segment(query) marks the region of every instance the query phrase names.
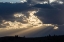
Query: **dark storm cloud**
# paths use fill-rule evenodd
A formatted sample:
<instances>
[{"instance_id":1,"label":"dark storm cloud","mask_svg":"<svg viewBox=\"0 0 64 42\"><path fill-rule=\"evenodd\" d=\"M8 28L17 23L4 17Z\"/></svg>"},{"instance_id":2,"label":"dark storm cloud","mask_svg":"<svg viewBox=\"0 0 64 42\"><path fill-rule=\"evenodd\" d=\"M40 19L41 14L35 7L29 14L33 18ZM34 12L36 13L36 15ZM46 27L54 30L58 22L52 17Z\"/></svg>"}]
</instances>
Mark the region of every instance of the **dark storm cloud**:
<instances>
[{"instance_id":1,"label":"dark storm cloud","mask_svg":"<svg viewBox=\"0 0 64 42\"><path fill-rule=\"evenodd\" d=\"M30 11L30 10L36 10L40 8L40 11L36 15L37 16L41 19L41 21L43 21L44 23L49 24L51 23L51 24L64 24L64 19L63 18L64 18L64 8L63 7L64 7L64 5L55 5L53 6L53 5L47 4L47 5L45 4L45 5L40 5L40 4L38 4L33 6L30 6L27 4L33 0L29 0L27 3L16 3L16 4L9 4L9 3L6 3L4 4L4 3L0 3L0 16L1 16L0 22L1 20L7 20L7 21L15 21L15 18L13 16L13 14L18 12L19 13L21 12L26 15L28 14L27 11ZM42 0L39 1L42 1ZM44 1L44 0L43 0Z\"/></svg>"},{"instance_id":2,"label":"dark storm cloud","mask_svg":"<svg viewBox=\"0 0 64 42\"><path fill-rule=\"evenodd\" d=\"M23 3L10 4L11 3L0 3L0 16L4 18L2 19L9 19L12 18L13 19L12 15L15 13L23 11L29 9L29 6L25 3L21 4ZM9 18L9 17L10 17L11 18Z\"/></svg>"},{"instance_id":3,"label":"dark storm cloud","mask_svg":"<svg viewBox=\"0 0 64 42\"><path fill-rule=\"evenodd\" d=\"M13 16L15 12L16 13L21 13L27 16L28 18L29 14L27 12L31 10L34 10L34 8L32 8L32 7L27 4L29 3L24 2L26 3L12 3L14 4L10 3L0 3L0 15L1 19L0 17L0 22L2 22L2 20L10 21L14 22L15 20L20 22L21 21L23 20L19 18L20 19L18 19ZM36 8L35 7L35 9L36 9Z\"/></svg>"},{"instance_id":4,"label":"dark storm cloud","mask_svg":"<svg viewBox=\"0 0 64 42\"><path fill-rule=\"evenodd\" d=\"M64 9L64 5L62 4L55 4L56 2L52 3L54 4L56 5L54 5L50 4L52 5L48 4L47 5L45 4L46 5L38 4L33 7L40 8L42 9L36 14L38 17L40 17L40 18L44 23L48 24L52 23L50 24L64 24L64 18L63 20L64 16L64 11L63 13ZM46 1L44 0L39 0L42 1ZM61 0L62 1L64 0ZM59 0L58 0L58 1L59 1Z\"/></svg>"},{"instance_id":5,"label":"dark storm cloud","mask_svg":"<svg viewBox=\"0 0 64 42\"><path fill-rule=\"evenodd\" d=\"M41 19L44 23L49 24L49 23L54 24L64 24L64 18L63 20L64 16L64 7L63 9L64 5L55 5L57 6L53 6L53 8L49 9L50 8L47 9L43 8L45 9L41 8L41 9L37 14L37 16L41 17ZM43 18L45 19L42 19Z\"/></svg>"}]
</instances>

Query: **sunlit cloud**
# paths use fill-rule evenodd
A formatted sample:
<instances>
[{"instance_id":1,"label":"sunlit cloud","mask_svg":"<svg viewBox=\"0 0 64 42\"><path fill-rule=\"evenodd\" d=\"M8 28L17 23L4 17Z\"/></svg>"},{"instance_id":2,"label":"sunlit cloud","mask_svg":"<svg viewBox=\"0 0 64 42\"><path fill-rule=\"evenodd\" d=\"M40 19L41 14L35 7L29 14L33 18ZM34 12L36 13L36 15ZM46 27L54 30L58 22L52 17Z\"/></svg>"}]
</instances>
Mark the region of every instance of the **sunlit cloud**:
<instances>
[{"instance_id":1,"label":"sunlit cloud","mask_svg":"<svg viewBox=\"0 0 64 42\"><path fill-rule=\"evenodd\" d=\"M21 14L18 13L13 15L14 17L20 19L18 18L22 18L23 21L27 23L25 23L19 22L15 20L14 22L10 21L3 20L2 22L4 22L0 25L4 26L6 26L4 27L10 29L8 28L12 29L11 28L17 29L15 28L26 28L33 27L37 27L42 26L43 23L39 20L37 16L33 15L39 11L28 11L29 16L28 19L26 15L25 17L25 15L21 13ZM37 21L37 22L36 23L36 21Z\"/></svg>"},{"instance_id":2,"label":"sunlit cloud","mask_svg":"<svg viewBox=\"0 0 64 42\"><path fill-rule=\"evenodd\" d=\"M60 27L55 26L54 29L56 30Z\"/></svg>"},{"instance_id":3,"label":"sunlit cloud","mask_svg":"<svg viewBox=\"0 0 64 42\"><path fill-rule=\"evenodd\" d=\"M28 1L27 0L22 0L19 2L23 3Z\"/></svg>"},{"instance_id":4,"label":"sunlit cloud","mask_svg":"<svg viewBox=\"0 0 64 42\"><path fill-rule=\"evenodd\" d=\"M2 20L2 24L1 24L2 27L1 28L5 27L4 28L7 28L7 29L19 29L19 28L34 28L35 27L35 28L41 27L41 26L55 26L51 24L43 24L43 21L41 21L37 16L35 16L36 13L39 12L39 10L37 11L35 10L34 11L27 11L28 14L29 16L28 17L26 15L22 13L14 13L13 16L15 18L15 21L12 22L12 21ZM16 20L16 19L20 19L20 22ZM23 22L21 22L22 20ZM23 23L24 22L24 23ZM56 29L56 28L55 29Z\"/></svg>"},{"instance_id":5,"label":"sunlit cloud","mask_svg":"<svg viewBox=\"0 0 64 42\"><path fill-rule=\"evenodd\" d=\"M63 4L63 2L61 1L58 2L59 4Z\"/></svg>"},{"instance_id":6,"label":"sunlit cloud","mask_svg":"<svg viewBox=\"0 0 64 42\"><path fill-rule=\"evenodd\" d=\"M57 0L49 0L50 2L51 3Z\"/></svg>"},{"instance_id":7,"label":"sunlit cloud","mask_svg":"<svg viewBox=\"0 0 64 42\"><path fill-rule=\"evenodd\" d=\"M19 16L19 18L22 17L27 17L23 15L25 14L19 13L15 14L14 13L14 17L18 18Z\"/></svg>"},{"instance_id":8,"label":"sunlit cloud","mask_svg":"<svg viewBox=\"0 0 64 42\"><path fill-rule=\"evenodd\" d=\"M37 4L48 4L48 2L46 1L42 2L37 2Z\"/></svg>"}]
</instances>

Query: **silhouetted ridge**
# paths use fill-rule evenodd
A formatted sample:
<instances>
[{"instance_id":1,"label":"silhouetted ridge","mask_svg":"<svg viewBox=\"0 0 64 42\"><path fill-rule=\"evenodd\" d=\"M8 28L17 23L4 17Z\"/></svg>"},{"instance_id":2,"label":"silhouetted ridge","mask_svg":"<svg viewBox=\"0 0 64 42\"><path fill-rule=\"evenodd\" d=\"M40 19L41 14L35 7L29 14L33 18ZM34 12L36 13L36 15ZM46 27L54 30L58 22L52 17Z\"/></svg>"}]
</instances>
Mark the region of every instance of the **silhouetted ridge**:
<instances>
[{"instance_id":1,"label":"silhouetted ridge","mask_svg":"<svg viewBox=\"0 0 64 42\"><path fill-rule=\"evenodd\" d=\"M49 36L42 37L30 38L26 38L25 36L23 37L18 37L18 35L14 36L10 36L2 37L0 38L0 42L4 41L7 42L64 42L64 35L58 35L60 36L55 35L53 36L49 35Z\"/></svg>"}]
</instances>

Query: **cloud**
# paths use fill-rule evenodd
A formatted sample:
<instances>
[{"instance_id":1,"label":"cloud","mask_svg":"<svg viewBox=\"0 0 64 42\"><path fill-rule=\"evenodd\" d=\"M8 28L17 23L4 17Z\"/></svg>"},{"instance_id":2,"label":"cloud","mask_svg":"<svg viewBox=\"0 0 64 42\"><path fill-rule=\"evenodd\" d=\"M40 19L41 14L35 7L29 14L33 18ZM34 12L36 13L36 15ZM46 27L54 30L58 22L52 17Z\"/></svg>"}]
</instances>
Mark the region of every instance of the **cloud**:
<instances>
[{"instance_id":1,"label":"cloud","mask_svg":"<svg viewBox=\"0 0 64 42\"><path fill-rule=\"evenodd\" d=\"M28 3L35 4L40 3L45 1L49 1L47 0L27 0Z\"/></svg>"},{"instance_id":2,"label":"cloud","mask_svg":"<svg viewBox=\"0 0 64 42\"><path fill-rule=\"evenodd\" d=\"M13 23L14 22L16 21L16 22L19 22L20 23L20 22L23 22L24 23L22 19L19 18L20 19L16 18L13 15L18 13L21 14L21 13L24 14L25 16L27 16L27 19L29 17L28 11L34 11L35 9L36 11L39 10L37 13L34 14L35 16L38 16L38 17L44 24L64 24L64 19L63 19L64 18L64 12L63 11L64 11L64 8L63 9L64 5L62 4L61 5L59 4L60 5L56 4L56 5L45 4L43 5L43 4L37 4L33 6L30 6L28 5L29 4L29 2L26 2L26 3L15 3L15 4L10 4L10 3L0 3L0 5L1 7L0 7L0 16L1 18L0 18L0 24L2 24L2 20L5 20L9 22L9 21ZM33 0L30 0L30 1L33 1ZM19 17L20 15L18 15ZM5 27L4 25L3 27ZM5 24L8 25L8 24ZM2 27L1 25L0 25ZM39 0L38 1L39 1ZM41 0L40 0L41 1ZM44 0L43 1L44 1Z\"/></svg>"},{"instance_id":3,"label":"cloud","mask_svg":"<svg viewBox=\"0 0 64 42\"><path fill-rule=\"evenodd\" d=\"M6 28L7 26L8 28L13 28L14 27L14 28L19 28L22 27L22 28L26 28L27 26L30 28L34 26L39 26L42 25L43 22L44 24L58 24L58 25L64 24L64 5L63 4L56 4L54 5L52 4L50 5L50 4L45 4L44 6L43 4L37 4L33 6L30 6L28 5L29 4L29 2L31 3L32 1L34 1L34 0L29 0L29 2L26 3L16 3L16 4L9 4L9 3L6 3L4 4L4 3L0 3L0 28ZM59 30L57 30L58 32L55 32L55 30L53 30L53 27L52 28L48 28L48 27L47 28L43 30L43 29L40 30L41 33L43 31L43 34L38 32L39 34L41 34L40 36L42 36L44 34L45 35L49 34L49 32L52 34L60 34L58 32L62 32L63 30L64 25L63 26L59 26ZM29 16L30 15L28 11L30 11L30 13L33 13L33 11L37 11L38 10L38 12L34 14L34 16L31 16L31 17L36 17L36 19L35 18L29 18ZM30 21L34 20L34 21L38 19L38 21L34 23L34 22L29 22L29 24L25 20L26 20L26 18L29 18ZM23 22L23 17L26 16L26 18L24 18L25 19ZM38 2L43 0L39 0L35 2ZM14 17L14 13L16 17ZM53 33L50 32L54 31ZM36 36L34 32L34 35ZM17 16L16 14L18 14ZM20 19L19 17L21 17ZM35 24L37 24L35 25ZM63 34L61 33L61 34ZM44 1L45 1L45 0ZM30 19L31 19L31 20ZM41 20L41 21L40 21ZM24 21L25 21L25 22ZM47 30L47 31L46 31ZM31 34L30 35L31 35Z\"/></svg>"},{"instance_id":4,"label":"cloud","mask_svg":"<svg viewBox=\"0 0 64 42\"><path fill-rule=\"evenodd\" d=\"M30 26L32 25L33 26L33 24L30 19L35 18L35 16L34 15L33 16L29 14L34 14L34 12L33 11L37 12L36 11L39 10L37 8L33 8L29 6L27 3L16 3L16 4L10 4L10 3L2 3L0 8L1 8L0 15L3 19L1 20L1 24L0 25L1 28L25 28L26 27L27 28L27 26L29 27ZM39 24L38 22L36 23ZM3 10L3 9L5 9ZM38 21L40 21L38 20ZM27 22L27 21L29 21ZM31 11L31 12L30 12ZM31 16L31 17L30 16ZM29 17L30 17L30 18ZM37 17L36 17L37 18ZM31 23L32 23L32 24Z\"/></svg>"},{"instance_id":5,"label":"cloud","mask_svg":"<svg viewBox=\"0 0 64 42\"><path fill-rule=\"evenodd\" d=\"M15 13L23 11L29 9L29 7L26 3L22 4L21 3L15 4L6 3L2 3L1 5L0 3L1 8L0 6L0 16L4 18L2 19L7 19L14 18L11 16ZM9 17L11 18L8 18Z\"/></svg>"},{"instance_id":6,"label":"cloud","mask_svg":"<svg viewBox=\"0 0 64 42\"><path fill-rule=\"evenodd\" d=\"M51 8L51 9L43 9L42 7L41 10L37 13L37 16L41 17L41 19L43 22L47 24L51 23L51 24L64 24L63 20L64 21L63 17L64 18L64 12L63 12L64 11L64 8L61 8L61 7L64 7L63 5L57 5L57 6L53 6L57 8ZM58 6L60 6L58 7ZM60 7L60 8L59 8ZM43 18L43 19L42 18Z\"/></svg>"}]
</instances>

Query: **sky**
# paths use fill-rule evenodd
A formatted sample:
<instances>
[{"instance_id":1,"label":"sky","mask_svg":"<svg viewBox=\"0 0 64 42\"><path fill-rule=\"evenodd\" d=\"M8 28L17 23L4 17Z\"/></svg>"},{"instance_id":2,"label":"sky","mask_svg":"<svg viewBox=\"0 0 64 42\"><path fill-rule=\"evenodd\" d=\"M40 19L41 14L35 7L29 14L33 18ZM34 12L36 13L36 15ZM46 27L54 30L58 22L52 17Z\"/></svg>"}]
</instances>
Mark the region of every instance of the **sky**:
<instances>
[{"instance_id":1,"label":"sky","mask_svg":"<svg viewBox=\"0 0 64 42\"><path fill-rule=\"evenodd\" d=\"M0 2L15 2L13 3L18 2L22 2L22 1L26 2L26 0L0 0Z\"/></svg>"},{"instance_id":2,"label":"sky","mask_svg":"<svg viewBox=\"0 0 64 42\"><path fill-rule=\"evenodd\" d=\"M0 2L18 2L25 1L27 0L0 0ZM54 0L48 0L51 2L56 1ZM35 0L38 1L40 0Z\"/></svg>"},{"instance_id":3,"label":"sky","mask_svg":"<svg viewBox=\"0 0 64 42\"><path fill-rule=\"evenodd\" d=\"M9 3L11 4L7 3L2 4L4 3L0 3L0 7L1 5L0 10L0 28L7 28L3 30L0 29L1 31L0 30L0 35L1 37L4 33L5 36L4 32L9 35L15 35L16 34L21 35L21 33L24 35L30 36L28 35L33 36L34 35L37 36L34 34L38 33L38 35L40 31L40 33L39 37L40 35L43 36L41 35L43 32L43 35L48 35L49 33L54 34L59 34L57 35L62 34L64 34L61 32L64 32L63 30L64 28L63 29L64 25L64 6L63 2L64 2L63 0L56 0L52 1L54 0L49 0L50 2L48 5L48 0L26 0L28 1L24 0L23 1L21 0L0 0L0 2L24 2L19 4L17 3L18 4L14 3ZM20 31L23 30L23 32ZM32 31L33 29L34 31L35 32ZM30 34L31 32L32 34L32 35ZM2 31L2 35L1 33ZM14 29L16 30L13 30ZM8 34L9 33L11 34Z\"/></svg>"},{"instance_id":4,"label":"sky","mask_svg":"<svg viewBox=\"0 0 64 42\"><path fill-rule=\"evenodd\" d=\"M5 2L19 2L23 0L0 0L0 1Z\"/></svg>"}]
</instances>

